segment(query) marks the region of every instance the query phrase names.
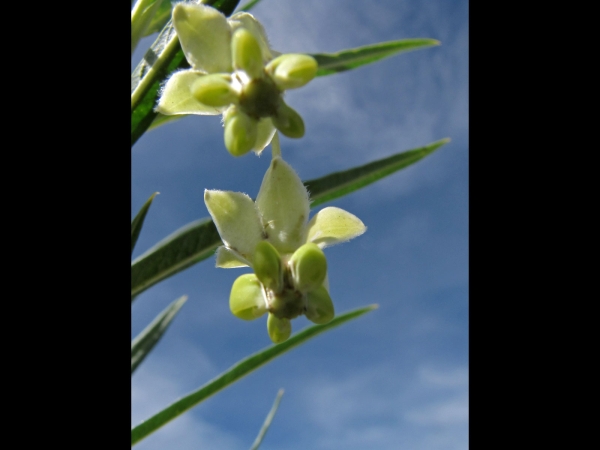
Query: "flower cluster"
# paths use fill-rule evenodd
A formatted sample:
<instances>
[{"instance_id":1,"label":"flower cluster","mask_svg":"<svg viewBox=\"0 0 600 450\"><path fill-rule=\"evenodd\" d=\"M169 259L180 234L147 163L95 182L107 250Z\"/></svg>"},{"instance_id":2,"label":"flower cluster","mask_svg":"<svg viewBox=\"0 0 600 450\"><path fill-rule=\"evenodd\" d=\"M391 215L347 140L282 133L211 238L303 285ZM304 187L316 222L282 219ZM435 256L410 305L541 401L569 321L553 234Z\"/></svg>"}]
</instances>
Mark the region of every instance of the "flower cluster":
<instances>
[{"instance_id":1,"label":"flower cluster","mask_svg":"<svg viewBox=\"0 0 600 450\"><path fill-rule=\"evenodd\" d=\"M242 319L251 320L268 313L267 328L271 340L276 343L286 340L291 334L290 320L302 314L315 323L321 324L326 323L334 317L334 308L329 293L327 274L327 262L322 248L346 241L360 235L366 231L364 224L355 216L339 208L329 207L322 209L309 221L309 198L306 188L294 170L280 156L274 156L263 180L255 202L245 194L237 192L210 190L205 190L205 202L224 244L217 251L217 267L228 268L250 266L255 272L238 277L232 287L230 297L230 308L233 314Z\"/></svg>"},{"instance_id":2,"label":"flower cluster","mask_svg":"<svg viewBox=\"0 0 600 450\"><path fill-rule=\"evenodd\" d=\"M360 236L367 229L357 217L337 207L326 207L309 219L310 205L308 192L297 174L281 157L277 138L272 159L255 202L244 193L206 189L204 199L224 245L217 249L217 268L250 267L254 273L242 275L234 281L230 295L230 309L235 316L249 321L268 313L267 328L271 340L276 343L285 341L291 334L291 319L303 314L314 323L323 324L334 318L334 307L329 294L327 261L322 248ZM305 134L302 117L282 100L284 90L302 87L317 74L317 62L311 56L299 54L279 54L270 49L262 25L249 13L236 13L228 19L216 9L197 3L178 3L173 9L172 20L182 48L191 68L174 73L164 85L157 107L158 112L168 115L178 114L223 115L225 147L236 157L253 150L259 154L271 141L277 130L288 137L299 138Z\"/></svg>"},{"instance_id":3,"label":"flower cluster","mask_svg":"<svg viewBox=\"0 0 600 450\"><path fill-rule=\"evenodd\" d=\"M314 58L301 54L287 54L279 55L269 47L263 27L251 14L243 12L235 14L228 19L213 7L194 3L179 3L173 9L172 20L182 48L191 68L174 73L164 86L156 110L164 115L187 114L212 115L223 114L225 147L235 156L240 156L252 150L259 153L270 143L276 129L290 138L301 138L304 134L304 124L301 116L284 102L282 95L285 90L301 87L314 78L318 66Z\"/></svg>"}]
</instances>

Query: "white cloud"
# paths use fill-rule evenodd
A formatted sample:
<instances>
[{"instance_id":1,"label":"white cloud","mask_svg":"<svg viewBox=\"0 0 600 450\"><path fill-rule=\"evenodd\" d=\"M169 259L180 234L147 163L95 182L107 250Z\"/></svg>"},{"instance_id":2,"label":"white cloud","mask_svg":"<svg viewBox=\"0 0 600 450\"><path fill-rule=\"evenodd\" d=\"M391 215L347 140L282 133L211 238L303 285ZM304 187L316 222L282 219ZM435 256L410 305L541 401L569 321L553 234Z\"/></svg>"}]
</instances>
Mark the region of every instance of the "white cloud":
<instances>
[{"instance_id":1,"label":"white cloud","mask_svg":"<svg viewBox=\"0 0 600 450\"><path fill-rule=\"evenodd\" d=\"M306 417L310 417L318 432L315 438L319 449L342 448L346 449L363 448L394 449L402 447L406 444L408 448L420 448L443 449L467 447L468 405L468 372L466 367L436 367L424 363L413 373L407 375L397 368L384 365L370 368L342 379L317 381L308 386L303 397Z\"/></svg>"}]
</instances>

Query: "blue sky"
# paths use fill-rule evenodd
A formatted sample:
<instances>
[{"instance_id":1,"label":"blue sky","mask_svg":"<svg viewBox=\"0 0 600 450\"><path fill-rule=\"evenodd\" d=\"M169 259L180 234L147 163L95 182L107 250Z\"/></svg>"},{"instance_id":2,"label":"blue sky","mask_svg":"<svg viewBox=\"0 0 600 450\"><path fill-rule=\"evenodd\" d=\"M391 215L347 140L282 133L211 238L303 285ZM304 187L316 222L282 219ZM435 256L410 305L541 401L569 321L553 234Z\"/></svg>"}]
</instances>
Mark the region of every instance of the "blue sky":
<instances>
[{"instance_id":1,"label":"blue sky","mask_svg":"<svg viewBox=\"0 0 600 450\"><path fill-rule=\"evenodd\" d=\"M318 207L337 206L357 215L368 227L368 232L350 242L326 249L331 293L338 313L377 302L380 309L314 339L274 361L206 401L136 445L139 450L174 448L183 450L204 448L232 450L249 449L280 387L285 389L283 400L261 449L466 449L468 445L468 1L439 0L419 1L263 0L252 12L265 26L273 48L283 52L328 52L395 39L425 37L441 40L442 46L403 54L349 72L317 78L304 88L288 92L285 100L305 118L306 136L298 140L282 138L282 154L305 181L448 137L453 141L418 163L360 191ZM232 316L228 307L229 290L235 278L248 270L215 268L211 258L164 281L138 296L132 307L132 338L172 301L186 293L189 299L159 344L132 376L132 425L143 420L230 367L244 357L271 344L262 318L248 323ZM183 225L208 215L203 199L204 188L240 191L255 197L270 160L270 148L261 156L231 157L223 146L220 117L187 117L147 133L132 148L132 218L152 192L159 191L138 241L134 258ZM132 63L136 63L152 39L142 41ZM305 318L292 321L295 332L311 324Z\"/></svg>"}]
</instances>

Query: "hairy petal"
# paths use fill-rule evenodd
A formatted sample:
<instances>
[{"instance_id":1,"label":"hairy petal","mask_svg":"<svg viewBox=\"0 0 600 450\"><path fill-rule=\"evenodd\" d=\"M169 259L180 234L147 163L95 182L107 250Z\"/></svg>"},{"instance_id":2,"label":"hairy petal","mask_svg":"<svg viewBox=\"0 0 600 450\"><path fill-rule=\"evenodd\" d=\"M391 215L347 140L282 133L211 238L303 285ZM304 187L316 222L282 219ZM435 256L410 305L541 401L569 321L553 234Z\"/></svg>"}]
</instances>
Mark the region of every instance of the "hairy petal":
<instances>
[{"instance_id":1,"label":"hairy petal","mask_svg":"<svg viewBox=\"0 0 600 450\"><path fill-rule=\"evenodd\" d=\"M238 253L241 257L250 262L256 246L263 236L263 228L254 203L250 197L245 194L237 192L212 190L205 190L204 200L207 207L225 246Z\"/></svg>"},{"instance_id":2,"label":"hairy petal","mask_svg":"<svg viewBox=\"0 0 600 450\"><path fill-rule=\"evenodd\" d=\"M231 38L232 32L231 27L224 15L214 8L200 4L186 3L178 3L174 8L172 13L173 23L186 58L193 68L211 73L222 72L231 72L232 68L231 57Z\"/></svg>"},{"instance_id":3,"label":"hairy petal","mask_svg":"<svg viewBox=\"0 0 600 450\"><path fill-rule=\"evenodd\" d=\"M193 70L183 70L173 74L168 80L163 88L156 111L165 115L191 114L204 115L216 115L222 113L226 108L219 108L208 106L198 101L192 94L191 88L194 82L206 75L202 72Z\"/></svg>"},{"instance_id":4,"label":"hairy petal","mask_svg":"<svg viewBox=\"0 0 600 450\"><path fill-rule=\"evenodd\" d=\"M279 157L274 157L263 179L256 202L268 240L282 253L289 253L294 251L304 243L306 238L306 225L309 213L309 202L307 190L299 177L289 165Z\"/></svg>"},{"instance_id":5,"label":"hairy petal","mask_svg":"<svg viewBox=\"0 0 600 450\"><path fill-rule=\"evenodd\" d=\"M311 242L316 244L322 248L326 247L347 241L364 233L367 229L361 220L352 214L342 209L335 207L328 207L321 210L312 218L308 224L308 229L307 242Z\"/></svg>"}]
</instances>

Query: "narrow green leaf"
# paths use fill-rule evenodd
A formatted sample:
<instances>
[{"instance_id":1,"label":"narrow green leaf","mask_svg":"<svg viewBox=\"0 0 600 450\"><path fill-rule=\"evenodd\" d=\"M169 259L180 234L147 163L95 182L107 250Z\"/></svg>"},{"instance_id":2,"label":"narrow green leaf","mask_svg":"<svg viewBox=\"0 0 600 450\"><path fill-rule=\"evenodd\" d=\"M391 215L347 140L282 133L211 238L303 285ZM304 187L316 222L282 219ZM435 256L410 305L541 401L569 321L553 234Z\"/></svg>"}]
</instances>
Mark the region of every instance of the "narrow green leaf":
<instances>
[{"instance_id":1,"label":"narrow green leaf","mask_svg":"<svg viewBox=\"0 0 600 450\"><path fill-rule=\"evenodd\" d=\"M185 58L171 20L169 20L155 41L134 70L131 77L131 142L132 146L150 126L157 114L154 110L160 85L174 70L189 68L189 64ZM203 3L212 6L228 16L234 11L240 0L208 0Z\"/></svg>"},{"instance_id":2,"label":"narrow green leaf","mask_svg":"<svg viewBox=\"0 0 600 450\"><path fill-rule=\"evenodd\" d=\"M211 219L205 218L189 224L169 236L132 262L131 289L133 302L134 297L154 284L211 256L217 247L222 244L220 237ZM401 153L341 172L333 173L321 178L304 182L310 194L313 207L331 200L348 194L387 176L420 160L448 142L446 138L423 147Z\"/></svg>"},{"instance_id":3,"label":"narrow green leaf","mask_svg":"<svg viewBox=\"0 0 600 450\"><path fill-rule=\"evenodd\" d=\"M248 2L241 7L240 7L238 11L245 11L247 12L251 10L256 4L260 2L260 0L252 0Z\"/></svg>"},{"instance_id":4,"label":"narrow green leaf","mask_svg":"<svg viewBox=\"0 0 600 450\"><path fill-rule=\"evenodd\" d=\"M177 313L186 301L188 297L185 295L174 301L155 318L131 343L131 374L144 359L158 342L174 318Z\"/></svg>"},{"instance_id":5,"label":"narrow green leaf","mask_svg":"<svg viewBox=\"0 0 600 450\"><path fill-rule=\"evenodd\" d=\"M150 197L145 203L140 210L133 220L131 226L131 252L133 253L134 248L145 219L145 217L154 198L160 192L154 192Z\"/></svg>"},{"instance_id":6,"label":"narrow green leaf","mask_svg":"<svg viewBox=\"0 0 600 450\"><path fill-rule=\"evenodd\" d=\"M346 50L331 54L311 54L317 61L319 66L316 76L321 76L328 75L352 69L375 62L398 53L439 45L439 41L433 39L423 38L416 38L412 39L408 39L385 42Z\"/></svg>"},{"instance_id":7,"label":"narrow green leaf","mask_svg":"<svg viewBox=\"0 0 600 450\"><path fill-rule=\"evenodd\" d=\"M304 182L311 196L312 201L311 207L318 205L348 194L366 186L385 177L418 161L436 150L450 141L448 137L420 148L396 154L386 158L344 171L333 173L321 178Z\"/></svg>"},{"instance_id":8,"label":"narrow green leaf","mask_svg":"<svg viewBox=\"0 0 600 450\"><path fill-rule=\"evenodd\" d=\"M284 390L280 388L271 409L266 418L261 429L250 450L257 450L262 442L275 415L282 397Z\"/></svg>"},{"instance_id":9,"label":"narrow green leaf","mask_svg":"<svg viewBox=\"0 0 600 450\"><path fill-rule=\"evenodd\" d=\"M169 0L163 0L154 15L145 32L144 37L154 33L161 31L171 17L171 12L173 7L173 3Z\"/></svg>"},{"instance_id":10,"label":"narrow green leaf","mask_svg":"<svg viewBox=\"0 0 600 450\"><path fill-rule=\"evenodd\" d=\"M147 34L145 33L160 7L162 3L170 3L165 0L137 0L132 10L131 17L131 53L132 55L140 39Z\"/></svg>"},{"instance_id":11,"label":"narrow green leaf","mask_svg":"<svg viewBox=\"0 0 600 450\"><path fill-rule=\"evenodd\" d=\"M210 218L204 218L189 224L178 230L141 255L132 262L131 284L132 298L154 284L212 255L217 247L222 243L216 228Z\"/></svg>"},{"instance_id":12,"label":"narrow green leaf","mask_svg":"<svg viewBox=\"0 0 600 450\"><path fill-rule=\"evenodd\" d=\"M268 347L244 359L197 390L176 401L169 406L138 425L132 429L131 445L135 444L170 421L231 384L277 357L317 335L358 317L378 307L377 305L370 305L335 317L332 321L324 325L317 325L311 326L292 336L287 340L279 344Z\"/></svg>"}]
</instances>

